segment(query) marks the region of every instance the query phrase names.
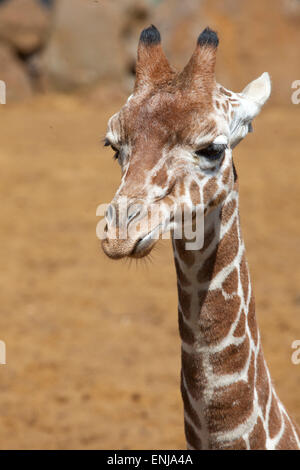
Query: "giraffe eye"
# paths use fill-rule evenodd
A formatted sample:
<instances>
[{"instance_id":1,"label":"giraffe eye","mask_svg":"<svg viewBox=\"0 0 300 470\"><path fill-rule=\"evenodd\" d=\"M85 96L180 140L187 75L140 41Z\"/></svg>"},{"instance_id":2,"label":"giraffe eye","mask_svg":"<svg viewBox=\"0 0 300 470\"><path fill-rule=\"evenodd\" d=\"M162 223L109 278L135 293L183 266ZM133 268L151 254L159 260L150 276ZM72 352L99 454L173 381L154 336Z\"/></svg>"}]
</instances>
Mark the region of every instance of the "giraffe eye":
<instances>
[{"instance_id":1,"label":"giraffe eye","mask_svg":"<svg viewBox=\"0 0 300 470\"><path fill-rule=\"evenodd\" d=\"M197 156L202 156L210 160L217 160L222 157L222 156L224 152L227 147L227 144L217 144L213 143L208 146L195 152Z\"/></svg>"},{"instance_id":2,"label":"giraffe eye","mask_svg":"<svg viewBox=\"0 0 300 470\"><path fill-rule=\"evenodd\" d=\"M115 160L118 160L119 154L119 150L106 138L104 141L104 146L110 146L115 153L113 156L114 161Z\"/></svg>"}]
</instances>

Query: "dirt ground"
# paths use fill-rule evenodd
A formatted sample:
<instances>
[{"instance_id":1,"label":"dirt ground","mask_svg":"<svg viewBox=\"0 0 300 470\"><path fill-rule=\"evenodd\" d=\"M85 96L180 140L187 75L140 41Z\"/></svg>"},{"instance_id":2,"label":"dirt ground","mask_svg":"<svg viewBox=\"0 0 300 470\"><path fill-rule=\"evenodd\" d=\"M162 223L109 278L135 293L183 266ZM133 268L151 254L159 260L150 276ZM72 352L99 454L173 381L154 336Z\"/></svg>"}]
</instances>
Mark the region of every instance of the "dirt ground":
<instances>
[{"instance_id":1,"label":"dirt ground","mask_svg":"<svg viewBox=\"0 0 300 470\"><path fill-rule=\"evenodd\" d=\"M180 348L177 326L176 284L170 242L161 242L149 263L114 262L104 257L95 233L97 204L110 201L119 182L120 173L110 151L100 146L108 118L120 105L119 99L106 104L86 103L81 97L45 96L23 104L2 106L0 110L1 220L0 232L1 284L0 338L7 345L7 365L0 366L0 449L185 449L182 409L179 387ZM265 352L278 393L295 418L300 424L300 367L291 363L291 341L300 338L299 174L300 170L299 148L300 106L273 107L270 103L254 123L254 133L234 151L240 182L242 224L257 303L257 311Z\"/></svg>"}]
</instances>

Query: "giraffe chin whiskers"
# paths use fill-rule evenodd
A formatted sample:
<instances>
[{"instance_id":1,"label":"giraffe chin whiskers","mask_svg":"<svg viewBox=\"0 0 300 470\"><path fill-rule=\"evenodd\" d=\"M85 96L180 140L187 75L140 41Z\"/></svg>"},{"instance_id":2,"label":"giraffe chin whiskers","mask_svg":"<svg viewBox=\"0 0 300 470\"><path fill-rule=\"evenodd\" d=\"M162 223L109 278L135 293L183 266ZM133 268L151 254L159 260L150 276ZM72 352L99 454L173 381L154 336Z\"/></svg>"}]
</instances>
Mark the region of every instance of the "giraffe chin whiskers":
<instances>
[{"instance_id":1,"label":"giraffe chin whiskers","mask_svg":"<svg viewBox=\"0 0 300 470\"><path fill-rule=\"evenodd\" d=\"M151 252L153 248L156 243L156 241L149 242L142 239L143 240L138 240L133 250L129 255L130 258L140 259L141 258L147 257Z\"/></svg>"}]
</instances>

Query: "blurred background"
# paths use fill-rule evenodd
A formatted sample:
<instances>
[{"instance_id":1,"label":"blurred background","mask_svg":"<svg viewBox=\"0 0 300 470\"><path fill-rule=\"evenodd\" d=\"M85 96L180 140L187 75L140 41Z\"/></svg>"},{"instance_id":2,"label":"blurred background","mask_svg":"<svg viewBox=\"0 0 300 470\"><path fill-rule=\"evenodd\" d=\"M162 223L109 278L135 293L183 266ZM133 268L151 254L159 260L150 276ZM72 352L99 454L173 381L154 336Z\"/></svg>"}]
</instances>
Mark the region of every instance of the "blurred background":
<instances>
[{"instance_id":1,"label":"blurred background","mask_svg":"<svg viewBox=\"0 0 300 470\"><path fill-rule=\"evenodd\" d=\"M165 51L173 65L181 68L188 61L200 32L208 25L218 31L220 39L216 78L227 88L238 91L266 70L272 75L273 96L254 123L254 132L234 152L240 183L242 223L257 304L257 313L265 352L278 394L300 424L300 367L291 363L292 341L300 339L299 160L300 105L291 104L292 83L300 78L300 0L66 0L0 0L0 79L7 83L7 103L0 106L0 151L2 211L0 229L1 284L0 337L7 346L7 365L0 365L0 449L185 449L182 407L179 388L180 346L177 328L177 298L175 274L169 240L160 243L150 262L128 264L105 259L95 234L97 219L95 214L98 204L109 202L119 184L120 172L110 152L101 145L108 118L122 106L133 86L136 49L141 30L153 22L160 30Z\"/></svg>"}]
</instances>

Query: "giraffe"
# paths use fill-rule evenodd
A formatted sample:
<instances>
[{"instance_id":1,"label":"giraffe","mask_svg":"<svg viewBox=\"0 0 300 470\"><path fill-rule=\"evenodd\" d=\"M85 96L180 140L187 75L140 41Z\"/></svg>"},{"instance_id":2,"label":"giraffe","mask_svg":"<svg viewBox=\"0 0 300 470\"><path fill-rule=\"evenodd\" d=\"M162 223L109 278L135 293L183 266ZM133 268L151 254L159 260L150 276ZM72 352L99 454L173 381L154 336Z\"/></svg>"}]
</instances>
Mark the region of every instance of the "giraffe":
<instances>
[{"instance_id":1,"label":"giraffe","mask_svg":"<svg viewBox=\"0 0 300 470\"><path fill-rule=\"evenodd\" d=\"M232 150L252 129L252 122L270 96L271 82L267 72L249 84L241 93L231 92L217 83L215 77L216 54L219 42L217 34L208 27L199 35L195 49L186 67L180 73L170 66L163 52L159 31L152 25L141 32L138 49L134 91L120 111L110 118L104 145L112 147L122 172L121 183L108 209L104 238L102 245L105 254L113 259L128 257L141 258L148 255L157 241L153 234L171 230L178 291L178 317L181 340L181 391L184 408L184 425L188 449L300 449L300 433L276 394L264 356L256 319L254 298L240 225L238 179L232 157ZM204 222L204 242L199 249L187 249L186 238L174 238L174 200L177 208L186 205L193 211L200 204L203 210ZM143 222L149 214L148 208L159 204L164 203L164 224L156 226L154 232L146 231ZM121 230L140 223L140 233L135 232L126 238L120 236ZM126 198L126 206L118 205L122 198ZM143 201L142 207L137 201Z\"/></svg>"}]
</instances>

